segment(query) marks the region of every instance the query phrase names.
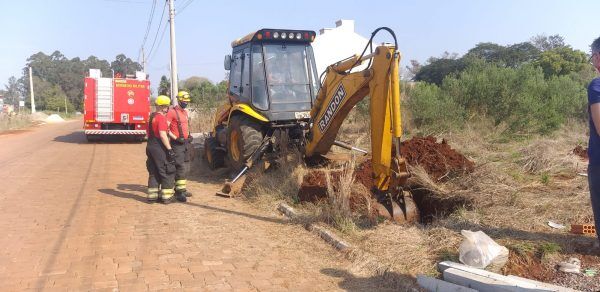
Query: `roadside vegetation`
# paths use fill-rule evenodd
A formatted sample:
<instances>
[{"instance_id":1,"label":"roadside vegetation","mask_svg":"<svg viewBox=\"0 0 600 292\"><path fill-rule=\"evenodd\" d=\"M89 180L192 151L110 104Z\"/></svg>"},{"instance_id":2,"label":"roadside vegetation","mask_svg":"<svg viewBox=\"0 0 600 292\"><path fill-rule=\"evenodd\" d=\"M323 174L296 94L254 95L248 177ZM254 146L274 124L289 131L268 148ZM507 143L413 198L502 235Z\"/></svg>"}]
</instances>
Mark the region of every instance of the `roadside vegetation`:
<instances>
[{"instance_id":1,"label":"roadside vegetation","mask_svg":"<svg viewBox=\"0 0 600 292\"><path fill-rule=\"evenodd\" d=\"M6 114L0 114L0 133L7 131L13 130L17 130L29 126L32 122L31 118L29 114L14 114L10 115Z\"/></svg>"}]
</instances>

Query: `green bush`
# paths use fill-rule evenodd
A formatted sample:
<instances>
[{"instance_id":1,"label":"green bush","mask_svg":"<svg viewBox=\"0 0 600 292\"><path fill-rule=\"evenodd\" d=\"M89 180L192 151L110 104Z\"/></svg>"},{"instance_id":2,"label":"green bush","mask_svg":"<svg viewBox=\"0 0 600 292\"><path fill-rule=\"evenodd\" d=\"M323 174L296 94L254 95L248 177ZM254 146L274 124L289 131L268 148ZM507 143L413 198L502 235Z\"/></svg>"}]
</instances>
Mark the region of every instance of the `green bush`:
<instances>
[{"instance_id":1,"label":"green bush","mask_svg":"<svg viewBox=\"0 0 600 292\"><path fill-rule=\"evenodd\" d=\"M465 113L464 109L453 100L445 95L439 87L433 84L423 83L418 83L410 91L410 96L406 99L405 104L411 112L414 125L420 128L425 128L435 130L442 130L451 127L461 127L464 120Z\"/></svg>"},{"instance_id":2,"label":"green bush","mask_svg":"<svg viewBox=\"0 0 600 292\"><path fill-rule=\"evenodd\" d=\"M476 62L458 75L446 77L440 87L430 84L418 84L412 92L407 104L412 113L416 126L460 126L467 117L483 117L491 119L495 125L505 124L508 132L528 134L537 133L545 134L557 129L568 119L585 119L587 115L585 85L581 83L581 75L553 76L546 78L541 68L529 64L516 68L501 67L490 63Z\"/></svg>"}]
</instances>

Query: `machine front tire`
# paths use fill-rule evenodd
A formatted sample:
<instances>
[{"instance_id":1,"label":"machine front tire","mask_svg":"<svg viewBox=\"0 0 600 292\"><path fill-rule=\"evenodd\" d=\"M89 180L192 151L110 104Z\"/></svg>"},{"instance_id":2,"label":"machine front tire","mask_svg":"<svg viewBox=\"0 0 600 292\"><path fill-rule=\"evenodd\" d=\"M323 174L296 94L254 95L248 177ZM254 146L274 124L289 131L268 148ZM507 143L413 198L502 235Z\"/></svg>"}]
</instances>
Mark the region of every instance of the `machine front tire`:
<instances>
[{"instance_id":1,"label":"machine front tire","mask_svg":"<svg viewBox=\"0 0 600 292\"><path fill-rule=\"evenodd\" d=\"M229 160L234 171L241 171L245 165L247 159L260 147L263 137L260 124L249 117L242 115L236 115L231 118L227 131L227 152Z\"/></svg>"},{"instance_id":2,"label":"machine front tire","mask_svg":"<svg viewBox=\"0 0 600 292\"><path fill-rule=\"evenodd\" d=\"M213 170L220 168L224 166L224 162L225 154L223 150L217 149L218 144L217 140L213 137L206 137L204 144L204 154L207 162L210 169Z\"/></svg>"}]
</instances>

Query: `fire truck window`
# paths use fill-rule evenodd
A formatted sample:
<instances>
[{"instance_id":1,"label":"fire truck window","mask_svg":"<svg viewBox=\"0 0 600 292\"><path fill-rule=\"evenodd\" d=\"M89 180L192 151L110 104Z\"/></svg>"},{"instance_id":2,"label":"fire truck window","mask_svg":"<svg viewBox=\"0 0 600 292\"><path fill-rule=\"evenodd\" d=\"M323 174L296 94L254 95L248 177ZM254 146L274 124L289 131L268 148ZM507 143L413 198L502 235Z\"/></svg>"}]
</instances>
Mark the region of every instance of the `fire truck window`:
<instances>
[{"instance_id":1,"label":"fire truck window","mask_svg":"<svg viewBox=\"0 0 600 292\"><path fill-rule=\"evenodd\" d=\"M258 45L254 45L252 49L252 101L255 107L262 110L268 110L268 99L266 89L266 84L262 51L262 46Z\"/></svg>"},{"instance_id":2,"label":"fire truck window","mask_svg":"<svg viewBox=\"0 0 600 292\"><path fill-rule=\"evenodd\" d=\"M245 48L243 54L243 60L242 77L241 86L242 84L241 97L242 95L244 101L250 101L251 92L250 87L250 48Z\"/></svg>"},{"instance_id":3,"label":"fire truck window","mask_svg":"<svg viewBox=\"0 0 600 292\"><path fill-rule=\"evenodd\" d=\"M235 53L232 57L233 60L232 65L230 72L230 91L231 93L240 96L241 80L242 60L241 56L241 52L237 52L239 53Z\"/></svg>"}]
</instances>

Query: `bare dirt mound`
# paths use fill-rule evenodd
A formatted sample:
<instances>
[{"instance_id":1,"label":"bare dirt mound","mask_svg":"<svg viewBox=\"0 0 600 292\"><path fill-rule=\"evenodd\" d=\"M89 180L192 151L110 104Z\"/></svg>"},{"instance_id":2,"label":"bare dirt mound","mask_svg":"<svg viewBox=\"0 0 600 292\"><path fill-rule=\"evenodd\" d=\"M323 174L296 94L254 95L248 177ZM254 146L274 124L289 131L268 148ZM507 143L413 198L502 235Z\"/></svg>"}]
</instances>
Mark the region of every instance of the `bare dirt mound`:
<instances>
[{"instance_id":1,"label":"bare dirt mound","mask_svg":"<svg viewBox=\"0 0 600 292\"><path fill-rule=\"evenodd\" d=\"M466 158L465 156L451 148L444 138L439 144L433 136L416 137L402 143L401 150L401 156L405 158L409 164L414 166L419 165L424 168L434 181L443 181L457 175L472 172L474 169L474 163Z\"/></svg>"},{"instance_id":2,"label":"bare dirt mound","mask_svg":"<svg viewBox=\"0 0 600 292\"><path fill-rule=\"evenodd\" d=\"M580 145L579 145L575 147L572 152L576 155L585 160L587 160L589 159L588 154L588 148L584 148Z\"/></svg>"}]
</instances>

